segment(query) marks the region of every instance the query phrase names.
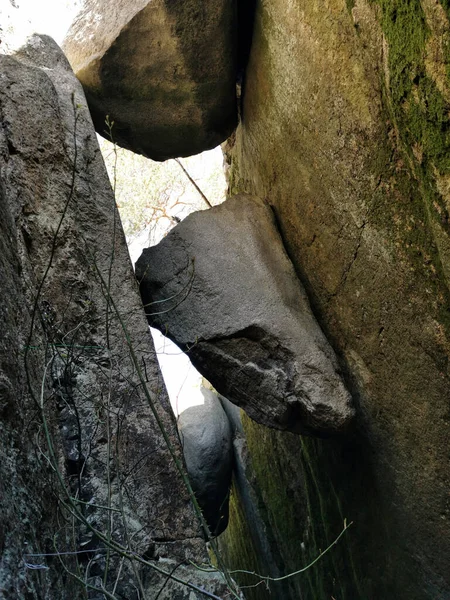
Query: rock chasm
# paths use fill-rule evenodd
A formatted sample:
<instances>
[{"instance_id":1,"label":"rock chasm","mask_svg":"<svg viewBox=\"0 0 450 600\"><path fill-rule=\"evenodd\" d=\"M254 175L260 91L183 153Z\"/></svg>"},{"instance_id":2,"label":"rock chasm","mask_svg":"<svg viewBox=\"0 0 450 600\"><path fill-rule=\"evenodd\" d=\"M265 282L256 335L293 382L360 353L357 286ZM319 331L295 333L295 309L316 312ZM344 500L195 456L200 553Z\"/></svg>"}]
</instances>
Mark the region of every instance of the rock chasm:
<instances>
[{"instance_id":1,"label":"rock chasm","mask_svg":"<svg viewBox=\"0 0 450 600\"><path fill-rule=\"evenodd\" d=\"M229 525L213 543L220 566L234 570L248 600L450 600L450 53L450 6L448 0L213 0L209 2L162 0L87 0L63 45L68 59L50 38L35 35L15 56L0 56L0 465L0 599L185 600L241 597L230 576L194 568L209 561L204 537L182 474L182 445L157 366L146 319L174 339L223 396L212 425L194 411L192 462L184 449L198 499L210 524ZM158 160L200 152L224 141L230 198L216 208L186 218L157 246L145 250L136 267L142 305L90 116L101 135L108 115L117 144Z\"/></svg>"},{"instance_id":2,"label":"rock chasm","mask_svg":"<svg viewBox=\"0 0 450 600\"><path fill-rule=\"evenodd\" d=\"M137 288L114 199L82 89L60 48L49 38L35 35L15 56L0 56L0 145L1 277L2 287L0 353L0 596L1 600L104 598L203 599L207 597L227 597L229 590L221 575L199 571L189 561L200 564L208 560L203 532L172 456L181 461L181 449Z\"/></svg>"}]
</instances>

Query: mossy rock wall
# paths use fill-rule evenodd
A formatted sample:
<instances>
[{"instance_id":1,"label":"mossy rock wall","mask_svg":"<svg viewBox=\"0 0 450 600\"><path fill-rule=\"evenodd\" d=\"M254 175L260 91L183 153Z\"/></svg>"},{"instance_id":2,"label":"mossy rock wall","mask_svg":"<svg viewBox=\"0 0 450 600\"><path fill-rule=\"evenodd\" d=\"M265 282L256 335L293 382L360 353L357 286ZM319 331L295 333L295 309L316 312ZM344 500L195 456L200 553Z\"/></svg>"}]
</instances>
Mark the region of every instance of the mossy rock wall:
<instances>
[{"instance_id":1,"label":"mossy rock wall","mask_svg":"<svg viewBox=\"0 0 450 600\"><path fill-rule=\"evenodd\" d=\"M353 557L364 549L358 547L359 539L352 524L344 516L355 512L351 506L341 504L347 500L341 490L342 469L338 478L318 469L318 458L323 451L323 443L284 432L275 431L260 425L241 412L246 450L240 453L239 468L233 485L230 503L230 522L227 530L219 539L220 550L231 569L243 569L270 577L265 582L252 575L236 573L235 577L245 591L247 600L263 600L270 598L313 600L365 598L361 590L362 583ZM333 449L338 454L343 454L343 446ZM359 484L370 486L369 477ZM360 455L356 446L352 444L351 450ZM245 472L244 479L239 470L243 465ZM315 560L326 550L321 560ZM253 504L249 508L249 497ZM346 522L348 527L344 532Z\"/></svg>"},{"instance_id":2,"label":"mossy rock wall","mask_svg":"<svg viewBox=\"0 0 450 600\"><path fill-rule=\"evenodd\" d=\"M266 434L252 450L251 433L247 441L256 466L262 460L266 472L285 473L298 460L298 475L306 483L304 492L295 491L282 502L266 488L270 526L276 530L273 514L288 524L283 514L287 502L292 512L309 504L313 526L335 535L342 516L353 522L347 541L329 555L340 571L340 590L333 597L374 599L403 598L410 600L450 598L450 528L449 483L450 411L449 352L450 312L449 296L450 256L449 223L450 196L449 4L432 0L322 1L316 0L258 0L253 41L243 87L242 120L228 156L231 162L230 191L257 194L271 202L288 252L308 292L317 318L339 355L359 412L354 434L345 441L289 441L280 434ZM280 556L293 557L288 569L298 568L300 535L297 542L278 530Z\"/></svg>"}]
</instances>

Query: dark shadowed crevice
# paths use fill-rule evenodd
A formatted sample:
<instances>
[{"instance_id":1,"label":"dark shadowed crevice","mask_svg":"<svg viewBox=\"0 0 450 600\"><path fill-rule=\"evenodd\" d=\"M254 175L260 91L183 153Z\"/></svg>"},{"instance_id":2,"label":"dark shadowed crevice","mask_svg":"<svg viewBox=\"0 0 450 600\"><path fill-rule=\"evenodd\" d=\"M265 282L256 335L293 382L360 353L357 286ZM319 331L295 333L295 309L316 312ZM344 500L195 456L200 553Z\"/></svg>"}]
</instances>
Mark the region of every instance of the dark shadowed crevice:
<instances>
[{"instance_id":1,"label":"dark shadowed crevice","mask_svg":"<svg viewBox=\"0 0 450 600\"><path fill-rule=\"evenodd\" d=\"M238 3L238 76L242 78L248 63L253 36L256 5L256 0L243 0Z\"/></svg>"}]
</instances>

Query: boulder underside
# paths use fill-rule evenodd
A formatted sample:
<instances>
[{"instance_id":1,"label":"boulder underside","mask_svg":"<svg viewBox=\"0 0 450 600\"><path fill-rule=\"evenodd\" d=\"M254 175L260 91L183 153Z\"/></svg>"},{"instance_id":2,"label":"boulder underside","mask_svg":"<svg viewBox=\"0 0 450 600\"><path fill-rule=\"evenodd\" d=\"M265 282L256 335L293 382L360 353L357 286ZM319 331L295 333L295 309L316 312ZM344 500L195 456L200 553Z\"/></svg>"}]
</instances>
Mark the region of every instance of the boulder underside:
<instances>
[{"instance_id":1,"label":"boulder underside","mask_svg":"<svg viewBox=\"0 0 450 600\"><path fill-rule=\"evenodd\" d=\"M315 435L325 436L346 431L354 415L351 398L340 376L336 357L312 314L304 291L285 252L269 206L255 197L237 196L212 209L193 214L176 227L156 246L145 250L136 264L136 272L149 323L157 327L187 352L197 369L227 398L245 409L252 418L270 427Z\"/></svg>"},{"instance_id":2,"label":"boulder underside","mask_svg":"<svg viewBox=\"0 0 450 600\"><path fill-rule=\"evenodd\" d=\"M236 8L234 0L210 0L206 2L191 0L176 2L169 0L132 0L114 4L106 0L88 0L69 31L63 45L64 50L77 76L83 85L96 130L103 136L112 137L117 144L155 160L192 155L217 146L229 136L236 126L237 115L235 83L236 79ZM112 132L106 122L114 122Z\"/></svg>"}]
</instances>

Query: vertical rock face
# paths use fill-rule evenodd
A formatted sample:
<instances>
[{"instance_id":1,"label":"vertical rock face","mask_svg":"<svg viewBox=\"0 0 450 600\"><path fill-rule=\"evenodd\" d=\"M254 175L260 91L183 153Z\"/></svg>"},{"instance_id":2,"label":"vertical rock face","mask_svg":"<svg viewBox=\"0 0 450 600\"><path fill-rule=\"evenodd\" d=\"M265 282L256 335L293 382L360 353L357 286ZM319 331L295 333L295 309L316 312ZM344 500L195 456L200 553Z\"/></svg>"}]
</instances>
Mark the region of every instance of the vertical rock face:
<instances>
[{"instance_id":1,"label":"vertical rock face","mask_svg":"<svg viewBox=\"0 0 450 600\"><path fill-rule=\"evenodd\" d=\"M167 439L175 456L182 456L155 357L113 197L81 87L58 46L49 38L36 36L14 57L0 56L0 266L1 280L0 327L0 596L6 600L100 598L205 598L205 589L225 598L228 589L216 574L202 574L190 566L178 566L188 560L200 563L207 558L202 534L182 481L168 450Z\"/></svg>"},{"instance_id":2,"label":"vertical rock face","mask_svg":"<svg viewBox=\"0 0 450 600\"><path fill-rule=\"evenodd\" d=\"M115 140L118 144L157 160L190 155L215 147L230 135L236 124L235 82L236 78L236 9L234 0L185 0L181 2L170 0L130 0L112 3L105 0L88 0L68 34L64 44L64 49L77 76L83 84L96 129L104 136L106 115L115 122Z\"/></svg>"},{"instance_id":3,"label":"vertical rock face","mask_svg":"<svg viewBox=\"0 0 450 600\"><path fill-rule=\"evenodd\" d=\"M334 353L312 315L305 293L284 250L270 208L258 198L237 196L212 209L193 214L173 229L159 245L145 250L136 264L136 273L149 322L168 335L188 352L194 364L219 392L245 409L252 418L271 427L316 435L328 435L345 431L354 415L350 396L340 377Z\"/></svg>"},{"instance_id":4,"label":"vertical rock face","mask_svg":"<svg viewBox=\"0 0 450 600\"><path fill-rule=\"evenodd\" d=\"M246 564L247 571L268 575L271 579L262 586L253 587L259 580L248 574L237 575L241 578L242 585L249 585L246 595L247 600L270 600L274 598L303 598L302 590L306 588L305 581L297 577L276 581L294 563L293 572L298 568L298 551L291 556L287 541L286 531L290 529L292 537L296 537L298 542L298 532L292 525L293 521L304 523L308 515L297 497L295 507L289 499L286 505L286 525L276 530L272 527L264 496L266 491L264 484L253 467L248 434L245 429L245 423L251 423L257 430L258 443L264 443L266 436L272 434L276 436L285 437L284 433L259 425L247 417L243 411L224 398L220 397L222 405L229 419L233 434L234 467L229 510L230 514L229 525L225 531L218 539L218 544L223 557L230 569L239 569L241 564ZM278 462L284 458L278 447L273 447L274 453L269 465L261 463L267 482L273 473L277 479ZM298 477L288 482L289 472L282 486L275 490L278 499L283 505L287 496L292 495L292 486L298 485ZM302 436L288 434L298 442ZM308 556L304 553L303 560Z\"/></svg>"},{"instance_id":5,"label":"vertical rock face","mask_svg":"<svg viewBox=\"0 0 450 600\"><path fill-rule=\"evenodd\" d=\"M347 442L317 443L302 464L313 474L308 492L320 498L324 519L333 522L329 506L333 502L355 525L349 536L359 586L351 581L348 598L405 598L420 600L450 597L450 480L449 279L449 86L448 69L449 11L447 2L348 1L316 2L257 1L253 42L244 84L242 119L231 155L231 192L255 194L267 198L274 208L287 251L308 291L317 318L347 364L358 406L358 434ZM262 443L253 445L254 461L270 460L273 450ZM337 568L336 586L349 584ZM332 481L335 497L325 480Z\"/></svg>"}]
</instances>

